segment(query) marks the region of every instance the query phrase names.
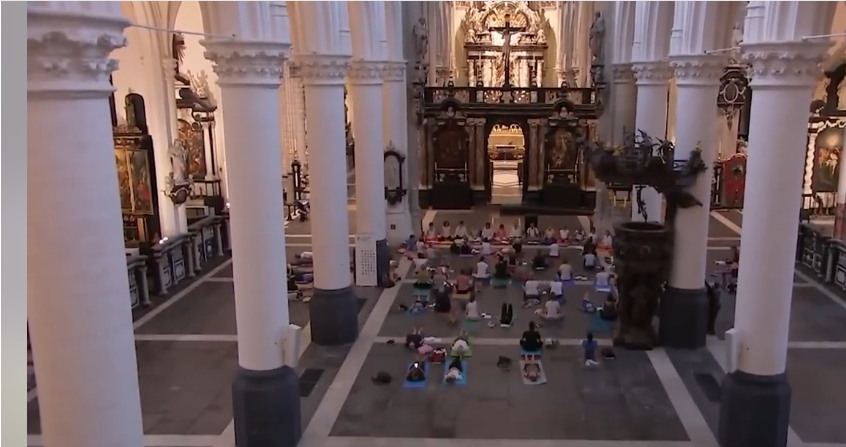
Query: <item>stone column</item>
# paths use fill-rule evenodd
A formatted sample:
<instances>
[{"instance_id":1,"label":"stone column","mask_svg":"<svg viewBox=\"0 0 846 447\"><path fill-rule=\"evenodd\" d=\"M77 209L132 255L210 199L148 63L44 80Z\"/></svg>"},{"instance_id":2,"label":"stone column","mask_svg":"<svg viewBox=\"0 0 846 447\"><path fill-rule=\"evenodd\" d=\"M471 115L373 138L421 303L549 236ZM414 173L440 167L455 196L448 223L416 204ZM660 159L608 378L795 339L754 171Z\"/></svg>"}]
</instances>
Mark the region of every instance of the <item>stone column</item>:
<instances>
[{"instance_id":1,"label":"stone column","mask_svg":"<svg viewBox=\"0 0 846 447\"><path fill-rule=\"evenodd\" d=\"M310 113L310 122L317 126L307 135L310 163L310 176L311 220L313 234L314 276L314 294L310 304L310 316L312 341L321 345L340 345L354 342L358 335L357 308L356 299L351 283L349 245L349 219L347 207L347 180L345 146L344 85L349 66L349 56L302 55L298 57L305 90L305 107Z\"/></svg>"},{"instance_id":2,"label":"stone column","mask_svg":"<svg viewBox=\"0 0 846 447\"><path fill-rule=\"evenodd\" d=\"M676 113L677 130L675 158L686 161L697 147L701 149L703 162L710 168L698 176L694 185L687 190L703 205L684 209L678 209L674 221L666 223L675 227L673 264L669 284L660 303L660 327L659 334L662 345L667 347L693 349L704 347L706 342L708 302L704 286L706 273L712 169L718 143L718 129L719 123L716 99L726 60L719 57L703 55L672 56L671 64L675 72L679 107Z\"/></svg>"},{"instance_id":3,"label":"stone column","mask_svg":"<svg viewBox=\"0 0 846 447\"><path fill-rule=\"evenodd\" d=\"M669 81L672 77L673 73L666 62L637 62L632 66L636 79L637 93L635 126L637 130L642 130L653 137L664 138L666 134ZM663 198L654 188L644 188L641 195L644 202L649 221L663 222ZM643 221L638 209L636 188L632 193L632 220Z\"/></svg>"},{"instance_id":4,"label":"stone column","mask_svg":"<svg viewBox=\"0 0 846 447\"><path fill-rule=\"evenodd\" d=\"M419 224L412 225L410 208L412 195L413 179L409 175L408 123L407 110L408 104L405 80L406 66L406 61L392 61L384 64L382 75L383 84L382 91L383 106L382 111L382 121L383 141L393 145L394 149L405 157L402 167L403 186L408 192L401 202L396 205L387 205L387 239L390 244L397 246L407 239L412 233L417 233Z\"/></svg>"},{"instance_id":5,"label":"stone column","mask_svg":"<svg viewBox=\"0 0 846 447\"><path fill-rule=\"evenodd\" d=\"M838 180L838 188L836 196L836 202L833 238L843 241L846 241L846 154L841 154L839 162L840 162L839 170L840 174ZM846 141L846 134L844 137L844 141Z\"/></svg>"},{"instance_id":6,"label":"stone column","mask_svg":"<svg viewBox=\"0 0 846 447\"><path fill-rule=\"evenodd\" d=\"M391 253L386 239L387 235L384 160L383 99L382 62L358 60L352 63L349 73L350 83L350 95L353 99L354 115L361 117L353 122L354 131L356 136L355 165L356 201L356 233L360 235L371 235L376 241L377 263L377 278L381 285L389 275Z\"/></svg>"},{"instance_id":7,"label":"stone column","mask_svg":"<svg viewBox=\"0 0 846 447\"><path fill-rule=\"evenodd\" d=\"M31 2L27 4L27 172L27 243L28 319L38 386L41 433L44 445L75 447L107 446L138 447L144 446L130 294L126 267L108 96L114 91L108 80L118 63L108 57L114 49L127 45L122 31L129 23L121 12L120 2ZM61 225L56 225L56 215L62 215ZM73 201L63 193L73 192Z\"/></svg>"},{"instance_id":8,"label":"stone column","mask_svg":"<svg viewBox=\"0 0 846 447\"><path fill-rule=\"evenodd\" d=\"M306 114L303 82L300 70L299 65L292 61L290 67L290 73L292 85L292 99L294 102L294 110L295 114L294 121L292 128L294 144L292 151L294 157L307 164L306 135ZM288 168L290 170L290 162Z\"/></svg>"},{"instance_id":9,"label":"stone column","mask_svg":"<svg viewBox=\"0 0 846 447\"><path fill-rule=\"evenodd\" d=\"M786 445L790 410L791 390L785 374L796 248L795 238L798 231L804 167L808 112L806 106L811 99L820 60L828 44L820 45L808 43L768 43L744 44L744 57L751 65L752 100L744 211L744 230L741 237L741 255L734 327L739 343L736 371L729 373L723 382L719 429L720 444L725 447L760 445L782 447Z\"/></svg>"},{"instance_id":10,"label":"stone column","mask_svg":"<svg viewBox=\"0 0 846 447\"><path fill-rule=\"evenodd\" d=\"M284 59L288 46L280 43L207 40L202 43L218 77L225 127L225 145L231 205L230 216L239 365L232 385L236 444L240 447L269 446L294 447L301 436L298 375L286 362L285 355L297 355L283 352L284 342L289 333L289 317L285 286L286 264L284 226L285 218L281 203L283 195L279 129L280 113L278 97Z\"/></svg>"},{"instance_id":11,"label":"stone column","mask_svg":"<svg viewBox=\"0 0 846 447\"><path fill-rule=\"evenodd\" d=\"M614 146L623 144L625 132L634 132L636 116L637 94L637 88L635 81L634 73L630 64L616 64L612 66L613 84L613 93L614 97L613 102L614 108L610 111L613 115L613 128L611 134L611 142Z\"/></svg>"}]
</instances>

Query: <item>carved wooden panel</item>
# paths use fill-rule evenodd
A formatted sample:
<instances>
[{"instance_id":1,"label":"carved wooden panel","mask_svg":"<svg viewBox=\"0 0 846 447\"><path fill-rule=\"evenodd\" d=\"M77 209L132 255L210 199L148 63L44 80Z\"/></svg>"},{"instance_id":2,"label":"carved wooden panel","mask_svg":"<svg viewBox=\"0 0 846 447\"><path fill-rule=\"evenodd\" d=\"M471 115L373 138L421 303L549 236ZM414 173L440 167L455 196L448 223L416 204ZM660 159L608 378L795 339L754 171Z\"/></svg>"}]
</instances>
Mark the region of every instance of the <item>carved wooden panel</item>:
<instances>
[{"instance_id":1,"label":"carved wooden panel","mask_svg":"<svg viewBox=\"0 0 846 447\"><path fill-rule=\"evenodd\" d=\"M435 169L462 169L466 167L469 141L469 136L464 126L450 123L438 128L433 136L433 142L436 150L435 155Z\"/></svg>"},{"instance_id":2,"label":"carved wooden panel","mask_svg":"<svg viewBox=\"0 0 846 447\"><path fill-rule=\"evenodd\" d=\"M178 134L188 152L188 170L187 175L193 178L204 178L206 174L206 163L205 144L202 125L196 122L192 123L184 119L177 120L178 128Z\"/></svg>"}]
</instances>

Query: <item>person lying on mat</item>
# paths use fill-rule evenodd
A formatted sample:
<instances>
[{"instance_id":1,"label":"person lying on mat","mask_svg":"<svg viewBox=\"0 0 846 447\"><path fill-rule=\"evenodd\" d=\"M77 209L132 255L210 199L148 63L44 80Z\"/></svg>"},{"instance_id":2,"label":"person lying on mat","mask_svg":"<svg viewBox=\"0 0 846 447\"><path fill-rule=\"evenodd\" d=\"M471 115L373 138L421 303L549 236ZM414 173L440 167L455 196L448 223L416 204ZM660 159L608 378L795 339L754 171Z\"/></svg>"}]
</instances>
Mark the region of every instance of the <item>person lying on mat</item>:
<instances>
[{"instance_id":1,"label":"person lying on mat","mask_svg":"<svg viewBox=\"0 0 846 447\"><path fill-rule=\"evenodd\" d=\"M290 264L287 264L287 269L288 275L294 278L297 283L309 283L313 281L313 269L310 267L301 267Z\"/></svg>"},{"instance_id":2,"label":"person lying on mat","mask_svg":"<svg viewBox=\"0 0 846 447\"><path fill-rule=\"evenodd\" d=\"M418 289L426 290L431 289L432 285L432 279L430 274L426 268L419 268L416 273L414 287Z\"/></svg>"},{"instance_id":3,"label":"person lying on mat","mask_svg":"<svg viewBox=\"0 0 846 447\"><path fill-rule=\"evenodd\" d=\"M523 333L519 342L522 349L527 352L533 353L541 351L543 346L543 340L540 334L537 330L536 324L533 321L529 322L528 330Z\"/></svg>"},{"instance_id":4,"label":"person lying on mat","mask_svg":"<svg viewBox=\"0 0 846 447\"><path fill-rule=\"evenodd\" d=\"M558 258L560 255L560 247L556 240L554 241L549 245L548 250L548 256L552 258Z\"/></svg>"},{"instance_id":5,"label":"person lying on mat","mask_svg":"<svg viewBox=\"0 0 846 447\"><path fill-rule=\"evenodd\" d=\"M438 235L437 231L433 222L430 222L426 231L424 235L424 237L425 241L430 242L435 241L438 239Z\"/></svg>"},{"instance_id":6,"label":"person lying on mat","mask_svg":"<svg viewBox=\"0 0 846 447\"><path fill-rule=\"evenodd\" d=\"M597 264L597 258L595 253L584 253L582 257L583 261L583 266L585 270L592 271L596 268Z\"/></svg>"},{"instance_id":7,"label":"person lying on mat","mask_svg":"<svg viewBox=\"0 0 846 447\"><path fill-rule=\"evenodd\" d=\"M494 237L494 231L492 227L490 222L486 222L483 228L480 233L480 237L483 242L491 242Z\"/></svg>"},{"instance_id":8,"label":"person lying on mat","mask_svg":"<svg viewBox=\"0 0 846 447\"><path fill-rule=\"evenodd\" d=\"M465 314L465 319L471 321L478 321L482 318L480 313L478 309L478 303L476 300L475 296L471 295L466 305Z\"/></svg>"},{"instance_id":9,"label":"person lying on mat","mask_svg":"<svg viewBox=\"0 0 846 447\"><path fill-rule=\"evenodd\" d=\"M295 258L292 264L298 266L313 266L313 253L308 251L304 251L295 255Z\"/></svg>"},{"instance_id":10,"label":"person lying on mat","mask_svg":"<svg viewBox=\"0 0 846 447\"><path fill-rule=\"evenodd\" d=\"M537 382L540 378L540 365L536 362L531 361L529 362L525 362L522 372L525 378L532 382Z\"/></svg>"},{"instance_id":11,"label":"person lying on mat","mask_svg":"<svg viewBox=\"0 0 846 447\"><path fill-rule=\"evenodd\" d=\"M545 231L543 237L541 241L541 244L545 245L549 245L550 244L554 241L556 240L556 236L555 231L552 227L548 227Z\"/></svg>"},{"instance_id":12,"label":"person lying on mat","mask_svg":"<svg viewBox=\"0 0 846 447\"><path fill-rule=\"evenodd\" d=\"M423 335L422 327L418 325L415 325L410 333L406 334L406 347L412 350L416 350L423 345L424 336Z\"/></svg>"},{"instance_id":13,"label":"person lying on mat","mask_svg":"<svg viewBox=\"0 0 846 447\"><path fill-rule=\"evenodd\" d=\"M451 347L451 355L457 357L461 357L468 353L470 349L469 340L468 334L464 330L454 341Z\"/></svg>"},{"instance_id":14,"label":"person lying on mat","mask_svg":"<svg viewBox=\"0 0 846 447\"><path fill-rule=\"evenodd\" d=\"M566 227L562 227L559 231L559 233L558 238L560 243L567 245L569 245L570 241L570 232L568 228Z\"/></svg>"},{"instance_id":15,"label":"person lying on mat","mask_svg":"<svg viewBox=\"0 0 846 447\"><path fill-rule=\"evenodd\" d=\"M465 240L469 238L469 233L465 225L463 220L460 220L454 231L454 237L457 239L463 239Z\"/></svg>"},{"instance_id":16,"label":"person lying on mat","mask_svg":"<svg viewBox=\"0 0 846 447\"><path fill-rule=\"evenodd\" d=\"M599 316L602 320L610 322L616 321L618 317L617 301L612 292L606 295L606 299L602 306L599 310Z\"/></svg>"},{"instance_id":17,"label":"person lying on mat","mask_svg":"<svg viewBox=\"0 0 846 447\"><path fill-rule=\"evenodd\" d=\"M485 261L484 257L481 257L479 261L477 262L476 267L475 273L472 275L477 279L486 279L490 277L490 272L489 274L490 267Z\"/></svg>"},{"instance_id":18,"label":"person lying on mat","mask_svg":"<svg viewBox=\"0 0 846 447\"><path fill-rule=\"evenodd\" d=\"M549 284L549 291L551 298L555 301L559 302L560 304L564 304L564 300L563 283L560 281L551 281Z\"/></svg>"},{"instance_id":19,"label":"person lying on mat","mask_svg":"<svg viewBox=\"0 0 846 447\"><path fill-rule=\"evenodd\" d=\"M560 310L561 305L558 301L551 297L546 302L544 308L535 310L535 315L545 320L556 320L561 319L563 315Z\"/></svg>"},{"instance_id":20,"label":"person lying on mat","mask_svg":"<svg viewBox=\"0 0 846 447\"><path fill-rule=\"evenodd\" d=\"M524 283L524 307L529 307L534 306L540 304L540 282L532 277L531 277Z\"/></svg>"},{"instance_id":21,"label":"person lying on mat","mask_svg":"<svg viewBox=\"0 0 846 447\"><path fill-rule=\"evenodd\" d=\"M583 348L585 366L596 366L599 364L596 360L596 352L598 344L594 338L594 334L591 332L587 332L586 337L582 342L582 350Z\"/></svg>"},{"instance_id":22,"label":"person lying on mat","mask_svg":"<svg viewBox=\"0 0 846 447\"><path fill-rule=\"evenodd\" d=\"M412 363L412 364L407 373L406 380L410 382L420 382L425 380L425 373L423 363L424 362L416 361Z\"/></svg>"},{"instance_id":23,"label":"person lying on mat","mask_svg":"<svg viewBox=\"0 0 846 447\"><path fill-rule=\"evenodd\" d=\"M532 270L544 270L548 268L547 258L539 249L537 253L533 258L532 265Z\"/></svg>"},{"instance_id":24,"label":"person lying on mat","mask_svg":"<svg viewBox=\"0 0 846 447\"><path fill-rule=\"evenodd\" d=\"M572 267L566 259L564 259L559 266L557 276L560 281L573 281L573 271Z\"/></svg>"},{"instance_id":25,"label":"person lying on mat","mask_svg":"<svg viewBox=\"0 0 846 447\"><path fill-rule=\"evenodd\" d=\"M540 238L540 232L534 223L530 223L526 231L526 236L527 240L533 242L537 242Z\"/></svg>"},{"instance_id":26,"label":"person lying on mat","mask_svg":"<svg viewBox=\"0 0 846 447\"><path fill-rule=\"evenodd\" d=\"M447 383L452 384L456 382L461 382L463 375L463 370L462 363L460 358L457 357L452 360L448 366L447 371L445 375L445 379Z\"/></svg>"}]
</instances>

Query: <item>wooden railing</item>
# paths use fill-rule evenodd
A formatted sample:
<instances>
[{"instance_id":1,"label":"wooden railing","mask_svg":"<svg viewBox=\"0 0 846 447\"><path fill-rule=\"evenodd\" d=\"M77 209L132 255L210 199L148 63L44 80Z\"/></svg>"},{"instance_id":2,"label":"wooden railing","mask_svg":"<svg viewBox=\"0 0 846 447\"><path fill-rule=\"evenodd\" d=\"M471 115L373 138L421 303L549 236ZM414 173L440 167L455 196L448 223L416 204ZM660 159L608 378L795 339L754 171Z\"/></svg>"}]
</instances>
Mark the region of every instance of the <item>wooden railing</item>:
<instances>
[{"instance_id":1,"label":"wooden railing","mask_svg":"<svg viewBox=\"0 0 846 447\"><path fill-rule=\"evenodd\" d=\"M452 98L460 103L479 104L552 104L564 97L577 106L598 106L599 92L598 88L544 87L462 87L448 86L446 87L426 87L424 91L424 103L428 105L438 104L447 99Z\"/></svg>"}]
</instances>

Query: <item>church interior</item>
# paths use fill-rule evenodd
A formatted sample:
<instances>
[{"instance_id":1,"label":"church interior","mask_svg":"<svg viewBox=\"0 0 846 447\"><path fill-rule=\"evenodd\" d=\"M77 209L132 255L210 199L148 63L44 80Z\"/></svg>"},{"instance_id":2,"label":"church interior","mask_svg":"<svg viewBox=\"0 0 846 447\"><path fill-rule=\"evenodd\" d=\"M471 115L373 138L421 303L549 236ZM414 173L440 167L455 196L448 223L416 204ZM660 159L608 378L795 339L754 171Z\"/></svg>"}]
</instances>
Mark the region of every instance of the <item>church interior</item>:
<instances>
[{"instance_id":1,"label":"church interior","mask_svg":"<svg viewBox=\"0 0 846 447\"><path fill-rule=\"evenodd\" d=\"M846 447L846 387L846 176L843 149L846 126L846 2L807 1L695 2L574 1L66 2L27 2L27 445L31 447L369 447L373 446L448 447L519 445L526 447Z\"/></svg>"}]
</instances>

